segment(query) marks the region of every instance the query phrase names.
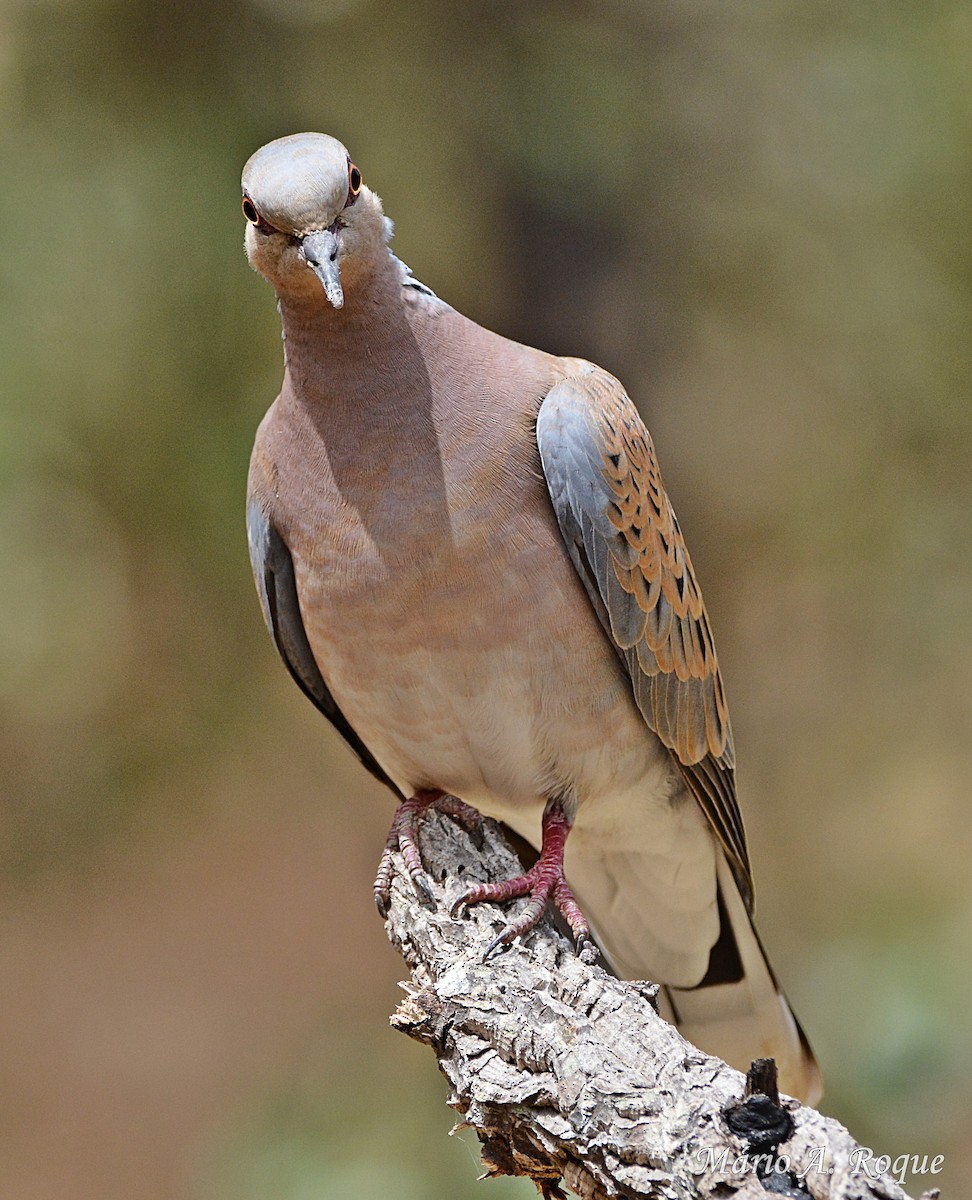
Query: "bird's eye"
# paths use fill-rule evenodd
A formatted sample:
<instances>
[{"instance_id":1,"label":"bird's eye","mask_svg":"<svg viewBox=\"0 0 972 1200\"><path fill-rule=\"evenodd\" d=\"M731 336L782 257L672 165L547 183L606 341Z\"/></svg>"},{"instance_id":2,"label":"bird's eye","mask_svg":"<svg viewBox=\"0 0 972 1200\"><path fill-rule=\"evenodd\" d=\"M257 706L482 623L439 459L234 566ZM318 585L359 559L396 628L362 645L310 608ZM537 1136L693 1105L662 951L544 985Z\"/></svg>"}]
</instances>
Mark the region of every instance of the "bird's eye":
<instances>
[{"instance_id":1,"label":"bird's eye","mask_svg":"<svg viewBox=\"0 0 972 1200\"><path fill-rule=\"evenodd\" d=\"M242 210L247 222L251 224L262 234L268 236L277 232L276 228L266 220L253 203L249 196L244 194L242 202Z\"/></svg>"},{"instance_id":2,"label":"bird's eye","mask_svg":"<svg viewBox=\"0 0 972 1200\"><path fill-rule=\"evenodd\" d=\"M361 172L354 164L349 162L348 166L349 172L349 191L346 206L351 204L355 200L359 193L361 188L362 182Z\"/></svg>"}]
</instances>

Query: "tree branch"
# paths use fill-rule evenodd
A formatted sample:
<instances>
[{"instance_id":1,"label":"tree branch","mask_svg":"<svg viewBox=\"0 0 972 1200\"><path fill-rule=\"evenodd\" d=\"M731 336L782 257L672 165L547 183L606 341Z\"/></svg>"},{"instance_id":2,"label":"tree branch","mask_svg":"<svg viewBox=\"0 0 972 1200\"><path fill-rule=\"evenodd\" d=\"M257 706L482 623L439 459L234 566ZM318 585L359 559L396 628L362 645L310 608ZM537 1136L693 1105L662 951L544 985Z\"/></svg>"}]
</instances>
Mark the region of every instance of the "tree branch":
<instances>
[{"instance_id":1,"label":"tree branch","mask_svg":"<svg viewBox=\"0 0 972 1200\"><path fill-rule=\"evenodd\" d=\"M392 1016L392 1026L432 1046L451 1088L450 1103L480 1138L487 1175L530 1175L545 1196L562 1196L560 1181L585 1200L644 1196L656 1200L765 1200L773 1193L803 1200L909 1200L900 1186L884 1173L838 1122L786 1099L779 1108L763 1093L775 1090L775 1070L753 1076L755 1092L745 1100L746 1079L740 1073L689 1045L653 1008L654 986L620 980L579 960L569 942L545 921L521 943L483 963L482 953L504 922L503 910L489 904L473 906L461 920L450 917L449 906L472 882L507 878L521 870L495 822L487 821L471 835L440 813L430 812L420 829L422 858L434 886L435 904L421 903L397 856L386 930L412 970L406 998Z\"/></svg>"}]
</instances>

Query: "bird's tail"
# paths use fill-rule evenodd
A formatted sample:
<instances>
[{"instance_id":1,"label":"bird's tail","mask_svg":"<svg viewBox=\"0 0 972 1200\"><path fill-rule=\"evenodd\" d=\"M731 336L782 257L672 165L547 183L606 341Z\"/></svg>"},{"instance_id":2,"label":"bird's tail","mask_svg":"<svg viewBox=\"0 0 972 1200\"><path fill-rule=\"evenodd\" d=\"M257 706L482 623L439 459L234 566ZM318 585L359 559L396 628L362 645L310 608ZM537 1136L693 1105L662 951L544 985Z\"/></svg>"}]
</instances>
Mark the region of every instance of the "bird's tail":
<instances>
[{"instance_id":1,"label":"bird's tail","mask_svg":"<svg viewBox=\"0 0 972 1200\"><path fill-rule=\"evenodd\" d=\"M708 1053L717 1055L744 1072L755 1058L771 1057L776 1060L781 1090L815 1106L822 1095L822 1079L813 1051L775 976L725 858L718 853L718 895L721 924L720 938L711 954L709 972L695 988L663 986L659 996L659 1011L676 1025L686 1039Z\"/></svg>"},{"instance_id":2,"label":"bird's tail","mask_svg":"<svg viewBox=\"0 0 972 1200\"><path fill-rule=\"evenodd\" d=\"M821 1078L813 1053L774 975L726 858L694 805L677 808L662 838L656 821L652 839L608 837L604 829L575 827L568 848L567 874L610 967L622 978L650 980L660 985L659 1008L688 1041L745 1072L755 1058L774 1057L782 1090L806 1103L815 1104L822 1092ZM711 880L715 868L717 911L713 911ZM649 822L637 822L634 829L649 828Z\"/></svg>"},{"instance_id":3,"label":"bird's tail","mask_svg":"<svg viewBox=\"0 0 972 1200\"><path fill-rule=\"evenodd\" d=\"M583 811L567 842L567 875L609 966L620 978L649 980L660 985L659 1010L694 1045L745 1072L756 1058L775 1058L781 1090L813 1106L823 1093L820 1073L808 1041L774 975L731 870L700 810L693 802L653 812L653 819L632 820L623 800L612 807L606 799L594 813ZM512 831L509 820L506 825L527 864L537 859L528 839L531 830ZM716 912L711 900L712 872L716 874Z\"/></svg>"}]
</instances>

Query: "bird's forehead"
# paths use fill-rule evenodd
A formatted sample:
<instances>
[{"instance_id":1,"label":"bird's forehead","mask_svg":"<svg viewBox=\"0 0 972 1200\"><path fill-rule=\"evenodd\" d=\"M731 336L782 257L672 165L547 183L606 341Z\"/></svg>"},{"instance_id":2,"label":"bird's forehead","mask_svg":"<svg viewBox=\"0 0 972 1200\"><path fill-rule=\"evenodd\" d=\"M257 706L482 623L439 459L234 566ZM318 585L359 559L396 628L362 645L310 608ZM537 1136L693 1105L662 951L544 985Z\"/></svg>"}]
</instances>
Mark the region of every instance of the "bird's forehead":
<instances>
[{"instance_id":1,"label":"bird's forehead","mask_svg":"<svg viewBox=\"0 0 972 1200\"><path fill-rule=\"evenodd\" d=\"M344 205L348 190L348 153L344 146L332 136L314 133L301 133L275 140L255 152L246 163L242 177L243 188L265 220L279 229L297 233L323 227L331 222Z\"/></svg>"}]
</instances>

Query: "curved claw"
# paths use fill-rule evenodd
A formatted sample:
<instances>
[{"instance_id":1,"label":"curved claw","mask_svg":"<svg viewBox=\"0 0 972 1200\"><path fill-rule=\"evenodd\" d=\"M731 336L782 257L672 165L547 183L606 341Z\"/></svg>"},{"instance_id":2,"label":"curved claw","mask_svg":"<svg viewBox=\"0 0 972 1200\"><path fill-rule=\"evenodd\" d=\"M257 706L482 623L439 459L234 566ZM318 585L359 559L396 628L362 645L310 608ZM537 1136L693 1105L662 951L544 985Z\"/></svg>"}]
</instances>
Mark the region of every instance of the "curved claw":
<instances>
[{"instance_id":1,"label":"curved claw","mask_svg":"<svg viewBox=\"0 0 972 1200\"><path fill-rule=\"evenodd\" d=\"M424 899L430 903L434 903L435 898L432 886L426 873L422 872L411 875L413 883Z\"/></svg>"},{"instance_id":2,"label":"curved claw","mask_svg":"<svg viewBox=\"0 0 972 1200\"><path fill-rule=\"evenodd\" d=\"M484 963L488 961L491 956L498 948L507 949L512 939L507 938L507 934L510 926L506 926L489 944L483 954L481 960Z\"/></svg>"}]
</instances>

